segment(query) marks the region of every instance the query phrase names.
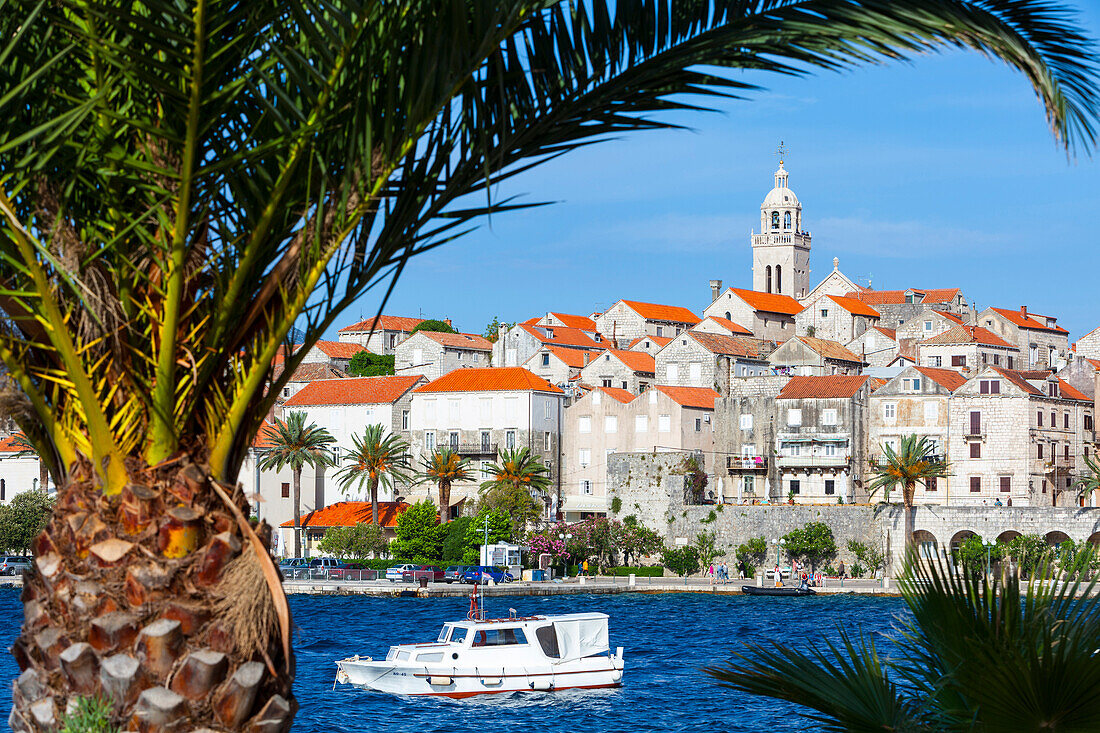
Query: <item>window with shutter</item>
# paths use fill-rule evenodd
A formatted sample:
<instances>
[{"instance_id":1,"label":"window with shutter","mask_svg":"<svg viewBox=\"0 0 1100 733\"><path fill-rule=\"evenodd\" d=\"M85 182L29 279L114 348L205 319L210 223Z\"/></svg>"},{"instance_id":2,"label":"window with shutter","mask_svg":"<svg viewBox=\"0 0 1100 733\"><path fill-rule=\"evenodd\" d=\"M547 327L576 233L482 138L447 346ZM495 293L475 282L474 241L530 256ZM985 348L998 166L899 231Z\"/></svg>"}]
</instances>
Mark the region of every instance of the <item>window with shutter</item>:
<instances>
[{"instance_id":1,"label":"window with shutter","mask_svg":"<svg viewBox=\"0 0 1100 733\"><path fill-rule=\"evenodd\" d=\"M981 435L981 413L978 411L970 411L970 435Z\"/></svg>"},{"instance_id":2,"label":"window with shutter","mask_svg":"<svg viewBox=\"0 0 1100 733\"><path fill-rule=\"evenodd\" d=\"M976 442L970 444L970 458L981 458L981 444Z\"/></svg>"},{"instance_id":3,"label":"window with shutter","mask_svg":"<svg viewBox=\"0 0 1100 733\"><path fill-rule=\"evenodd\" d=\"M973 475L970 479L970 491L973 493L977 493L981 491L981 478Z\"/></svg>"},{"instance_id":4,"label":"window with shutter","mask_svg":"<svg viewBox=\"0 0 1100 733\"><path fill-rule=\"evenodd\" d=\"M1002 476L999 480L1000 480L1000 491L1003 493L1011 493L1011 477L1006 476Z\"/></svg>"}]
</instances>

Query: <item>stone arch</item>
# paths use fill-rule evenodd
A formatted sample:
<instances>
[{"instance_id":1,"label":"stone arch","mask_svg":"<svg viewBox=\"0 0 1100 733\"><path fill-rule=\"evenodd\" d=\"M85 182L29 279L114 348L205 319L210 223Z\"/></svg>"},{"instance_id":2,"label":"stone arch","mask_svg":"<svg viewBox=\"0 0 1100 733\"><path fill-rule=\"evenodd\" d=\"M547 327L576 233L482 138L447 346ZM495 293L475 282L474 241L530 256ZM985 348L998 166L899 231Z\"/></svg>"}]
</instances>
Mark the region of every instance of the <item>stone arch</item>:
<instances>
[{"instance_id":1,"label":"stone arch","mask_svg":"<svg viewBox=\"0 0 1100 733\"><path fill-rule=\"evenodd\" d=\"M1022 536L1020 532L1015 530L1006 530L998 535L995 542L1002 543L1007 543L1018 537Z\"/></svg>"},{"instance_id":2,"label":"stone arch","mask_svg":"<svg viewBox=\"0 0 1100 733\"><path fill-rule=\"evenodd\" d=\"M1086 542L1093 545L1100 546L1100 532L1095 532L1087 538Z\"/></svg>"},{"instance_id":3,"label":"stone arch","mask_svg":"<svg viewBox=\"0 0 1100 733\"><path fill-rule=\"evenodd\" d=\"M1044 537L1047 544L1051 546L1056 546L1067 540L1071 539L1067 533L1057 530L1055 530L1047 533Z\"/></svg>"},{"instance_id":4,"label":"stone arch","mask_svg":"<svg viewBox=\"0 0 1100 733\"><path fill-rule=\"evenodd\" d=\"M776 265L776 287L775 292L781 294L782 294L782 270L781 265Z\"/></svg>"},{"instance_id":5,"label":"stone arch","mask_svg":"<svg viewBox=\"0 0 1100 733\"><path fill-rule=\"evenodd\" d=\"M977 533L971 530L966 529L956 532L951 539L949 545L949 551L954 552L967 539L972 536L978 536Z\"/></svg>"},{"instance_id":6,"label":"stone arch","mask_svg":"<svg viewBox=\"0 0 1100 733\"><path fill-rule=\"evenodd\" d=\"M731 313L730 311L726 311L724 315L725 319L727 320L731 320Z\"/></svg>"},{"instance_id":7,"label":"stone arch","mask_svg":"<svg viewBox=\"0 0 1100 733\"><path fill-rule=\"evenodd\" d=\"M915 530L913 534L913 544L917 547L919 554L923 557L933 558L937 556L938 543L934 535L929 530Z\"/></svg>"}]
</instances>

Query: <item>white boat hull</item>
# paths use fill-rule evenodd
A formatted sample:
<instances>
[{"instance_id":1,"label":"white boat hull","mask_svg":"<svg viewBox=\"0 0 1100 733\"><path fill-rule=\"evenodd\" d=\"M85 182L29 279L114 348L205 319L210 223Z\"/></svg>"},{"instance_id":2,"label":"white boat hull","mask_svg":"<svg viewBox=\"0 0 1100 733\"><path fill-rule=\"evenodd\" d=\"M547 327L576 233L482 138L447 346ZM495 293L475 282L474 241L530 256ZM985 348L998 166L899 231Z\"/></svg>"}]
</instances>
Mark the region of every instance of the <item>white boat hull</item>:
<instances>
[{"instance_id":1,"label":"white boat hull","mask_svg":"<svg viewBox=\"0 0 1100 733\"><path fill-rule=\"evenodd\" d=\"M500 693L609 688L622 686L623 662L619 657L599 656L571 660L534 667L508 669L498 666L493 669L415 665L400 662L351 658L336 662L338 668L337 681L390 694L458 698Z\"/></svg>"}]
</instances>

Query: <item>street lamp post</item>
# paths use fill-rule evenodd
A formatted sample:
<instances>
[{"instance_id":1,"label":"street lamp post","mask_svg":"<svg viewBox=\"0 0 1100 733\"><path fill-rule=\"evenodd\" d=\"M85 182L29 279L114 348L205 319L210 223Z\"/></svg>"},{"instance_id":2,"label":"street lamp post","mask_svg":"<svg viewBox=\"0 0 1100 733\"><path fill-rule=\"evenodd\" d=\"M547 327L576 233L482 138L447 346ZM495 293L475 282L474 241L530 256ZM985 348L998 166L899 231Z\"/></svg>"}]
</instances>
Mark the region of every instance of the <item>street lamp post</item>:
<instances>
[{"instance_id":1,"label":"street lamp post","mask_svg":"<svg viewBox=\"0 0 1100 733\"><path fill-rule=\"evenodd\" d=\"M983 542L987 555L987 561L986 574L987 578L990 574L991 568L991 550L996 544L992 543Z\"/></svg>"},{"instance_id":2,"label":"street lamp post","mask_svg":"<svg viewBox=\"0 0 1100 733\"><path fill-rule=\"evenodd\" d=\"M563 545L567 544L567 541L572 538L572 533L559 533L558 535L559 539L563 542ZM563 571L563 576L567 576L567 560L566 560ZM567 550L565 553L567 559L570 556Z\"/></svg>"}]
</instances>

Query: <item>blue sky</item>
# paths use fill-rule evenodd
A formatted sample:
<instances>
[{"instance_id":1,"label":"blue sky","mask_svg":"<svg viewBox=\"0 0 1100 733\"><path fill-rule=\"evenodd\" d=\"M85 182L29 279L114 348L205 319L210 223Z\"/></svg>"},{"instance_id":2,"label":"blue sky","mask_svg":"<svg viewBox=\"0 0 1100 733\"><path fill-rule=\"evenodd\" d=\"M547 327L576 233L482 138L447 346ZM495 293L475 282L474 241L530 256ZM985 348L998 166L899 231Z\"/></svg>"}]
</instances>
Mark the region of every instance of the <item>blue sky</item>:
<instances>
[{"instance_id":1,"label":"blue sky","mask_svg":"<svg viewBox=\"0 0 1100 733\"><path fill-rule=\"evenodd\" d=\"M879 289L958 287L980 308L994 305L1056 316L1074 339L1100 325L1096 296L1099 260L1100 166L1094 156L1069 160L1048 131L1040 105L1023 77L978 55L952 51L899 64L793 79L755 75L746 78L767 87L750 101L721 101L719 113L676 117L694 130L642 133L573 153L511 181L501 192L555 205L497 216L475 232L411 263L386 308L387 314L451 318L462 331L480 333L494 316L510 322L554 311L588 314L621 298L681 305L700 313L709 302L708 279L722 279L726 286L751 287L750 228L759 226L759 205L772 185L778 141L786 141L790 185L803 203L803 223L813 233L811 287L830 272L834 255L849 278ZM371 293L342 317L332 331L376 312L378 300ZM1100 37L1100 9L1088 8L1081 17L1093 37Z\"/></svg>"}]
</instances>

